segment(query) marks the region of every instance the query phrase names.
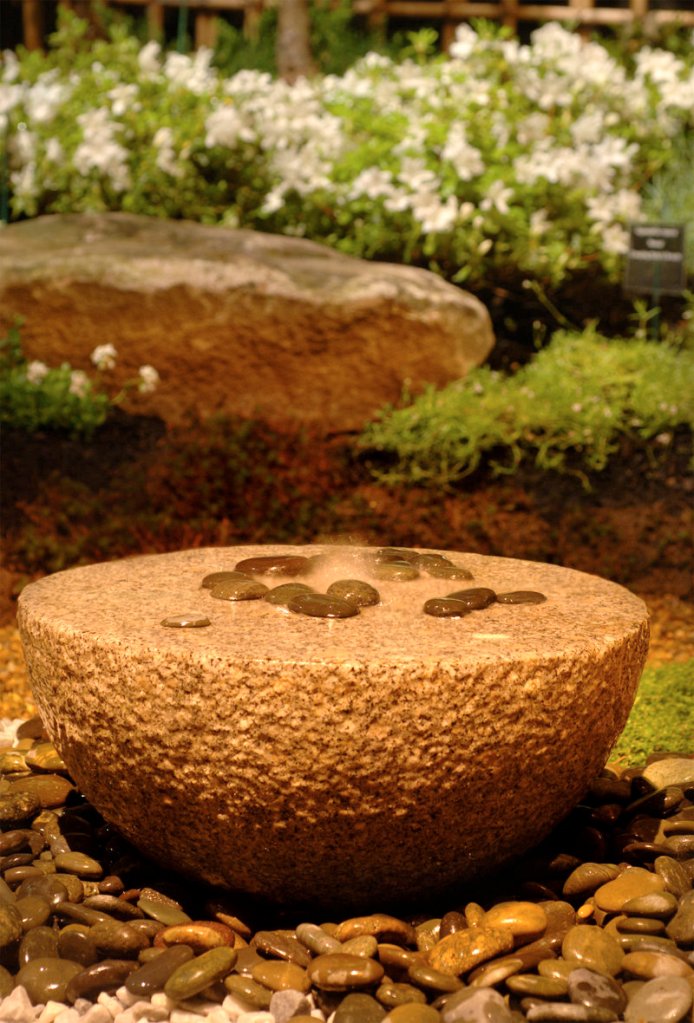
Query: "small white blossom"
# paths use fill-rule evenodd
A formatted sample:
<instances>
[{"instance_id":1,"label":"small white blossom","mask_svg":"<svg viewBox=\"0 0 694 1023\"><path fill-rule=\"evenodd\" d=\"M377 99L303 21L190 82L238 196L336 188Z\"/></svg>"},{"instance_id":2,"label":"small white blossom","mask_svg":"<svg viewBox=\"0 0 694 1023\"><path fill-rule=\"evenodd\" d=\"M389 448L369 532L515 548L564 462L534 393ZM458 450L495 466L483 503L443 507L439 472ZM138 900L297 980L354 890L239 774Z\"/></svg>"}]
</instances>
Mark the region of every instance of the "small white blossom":
<instances>
[{"instance_id":1,"label":"small white blossom","mask_svg":"<svg viewBox=\"0 0 694 1023\"><path fill-rule=\"evenodd\" d=\"M35 385L40 383L45 377L49 371L48 366L43 362L38 360L34 360L27 364L26 373L26 377L28 382Z\"/></svg>"},{"instance_id":2,"label":"small white blossom","mask_svg":"<svg viewBox=\"0 0 694 1023\"><path fill-rule=\"evenodd\" d=\"M116 363L117 351L113 344L108 343L94 347L90 357L92 362L98 370L105 371L113 369Z\"/></svg>"},{"instance_id":3,"label":"small white blossom","mask_svg":"<svg viewBox=\"0 0 694 1023\"><path fill-rule=\"evenodd\" d=\"M139 368L139 374L138 391L143 394L152 393L156 388L160 380L159 374L155 368L150 365L144 365Z\"/></svg>"},{"instance_id":4,"label":"small white blossom","mask_svg":"<svg viewBox=\"0 0 694 1023\"><path fill-rule=\"evenodd\" d=\"M503 215L510 211L509 201L513 196L514 193L512 188L506 186L501 179L496 179L488 188L485 195L480 204L480 209L487 211L494 209Z\"/></svg>"},{"instance_id":5,"label":"small white blossom","mask_svg":"<svg viewBox=\"0 0 694 1023\"><path fill-rule=\"evenodd\" d=\"M79 370L73 370L70 375L69 393L79 398L85 397L90 388L90 382L86 372Z\"/></svg>"},{"instance_id":6,"label":"small white blossom","mask_svg":"<svg viewBox=\"0 0 694 1023\"><path fill-rule=\"evenodd\" d=\"M140 51L138 55L138 64L142 72L150 75L155 74L160 71L160 63L159 58L161 50L160 44L157 41L153 40L145 44Z\"/></svg>"}]
</instances>

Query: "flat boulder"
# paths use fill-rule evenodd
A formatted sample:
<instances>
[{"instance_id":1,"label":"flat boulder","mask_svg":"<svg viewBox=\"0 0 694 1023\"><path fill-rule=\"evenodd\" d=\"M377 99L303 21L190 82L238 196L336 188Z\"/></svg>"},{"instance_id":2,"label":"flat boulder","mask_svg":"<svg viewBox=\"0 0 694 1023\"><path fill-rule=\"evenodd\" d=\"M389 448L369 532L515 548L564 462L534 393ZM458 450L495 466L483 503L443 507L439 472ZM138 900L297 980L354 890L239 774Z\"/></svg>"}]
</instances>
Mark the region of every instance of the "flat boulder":
<instances>
[{"instance_id":1,"label":"flat boulder","mask_svg":"<svg viewBox=\"0 0 694 1023\"><path fill-rule=\"evenodd\" d=\"M27 356L55 366L67 360L75 369L93 370L89 355L98 344L113 343L119 359L109 378L115 390L143 364L153 365L161 376L160 388L125 408L160 416L169 423L180 422L190 410L202 417L216 413L299 421L337 430L359 429L385 404L399 400L405 383L415 393L429 383L440 386L459 378L484 361L494 342L489 314L477 298L422 269L355 259L310 241L250 231L117 213L50 215L10 225L0 232L0 306L4 328L18 315L23 318L22 339Z\"/></svg>"}]
</instances>

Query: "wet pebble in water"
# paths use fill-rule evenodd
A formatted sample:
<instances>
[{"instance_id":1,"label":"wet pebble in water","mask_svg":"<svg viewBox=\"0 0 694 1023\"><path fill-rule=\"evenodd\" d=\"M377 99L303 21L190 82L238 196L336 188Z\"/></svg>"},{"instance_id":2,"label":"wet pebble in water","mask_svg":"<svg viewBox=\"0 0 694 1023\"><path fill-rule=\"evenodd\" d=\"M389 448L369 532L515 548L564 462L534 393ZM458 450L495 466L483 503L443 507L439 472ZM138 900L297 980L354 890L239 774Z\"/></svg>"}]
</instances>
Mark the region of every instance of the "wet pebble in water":
<instances>
[{"instance_id":1,"label":"wet pebble in water","mask_svg":"<svg viewBox=\"0 0 694 1023\"><path fill-rule=\"evenodd\" d=\"M264 595L262 599L266 602L277 606L286 607L291 598L300 594L314 592L313 588L307 584L296 582L282 584L267 591Z\"/></svg>"},{"instance_id":2,"label":"wet pebble in water","mask_svg":"<svg viewBox=\"0 0 694 1023\"><path fill-rule=\"evenodd\" d=\"M336 596L358 607L374 606L380 602L380 595L377 589L365 581L354 579L345 579L335 581L328 586L326 591L329 596Z\"/></svg>"},{"instance_id":3,"label":"wet pebble in water","mask_svg":"<svg viewBox=\"0 0 694 1023\"><path fill-rule=\"evenodd\" d=\"M463 567L453 564L449 559L436 555L419 555L415 562L416 567L432 578L436 578L450 580L469 580L473 578L473 574Z\"/></svg>"},{"instance_id":4,"label":"wet pebble in water","mask_svg":"<svg viewBox=\"0 0 694 1023\"><path fill-rule=\"evenodd\" d=\"M445 618L456 618L463 617L470 613L470 607L466 602L449 597L436 597L427 599L423 607L424 613L434 617Z\"/></svg>"},{"instance_id":5,"label":"wet pebble in water","mask_svg":"<svg viewBox=\"0 0 694 1023\"><path fill-rule=\"evenodd\" d=\"M501 604L540 604L546 602L547 598L543 593L536 591L520 590L496 594L496 601Z\"/></svg>"},{"instance_id":6,"label":"wet pebble in water","mask_svg":"<svg viewBox=\"0 0 694 1023\"><path fill-rule=\"evenodd\" d=\"M236 564L235 571L251 575L290 576L297 576L307 574L312 567L309 558L303 556L285 555L277 556L261 556L244 559Z\"/></svg>"},{"instance_id":7,"label":"wet pebble in water","mask_svg":"<svg viewBox=\"0 0 694 1023\"><path fill-rule=\"evenodd\" d=\"M462 601L470 610L484 609L496 601L496 593L492 589L485 587L472 587L474 588L461 589L448 594L447 597Z\"/></svg>"},{"instance_id":8,"label":"wet pebble in water","mask_svg":"<svg viewBox=\"0 0 694 1023\"><path fill-rule=\"evenodd\" d=\"M189 612L185 613L179 613L168 617L162 620L160 624L165 627L170 628L184 628L188 629L205 627L211 624L210 620L206 615L196 612Z\"/></svg>"},{"instance_id":9,"label":"wet pebble in water","mask_svg":"<svg viewBox=\"0 0 694 1023\"><path fill-rule=\"evenodd\" d=\"M339 598L325 594L315 593L306 593L292 597L287 605L288 609L294 613L315 617L333 619L341 619L351 617L359 613L358 608L353 604Z\"/></svg>"},{"instance_id":10,"label":"wet pebble in water","mask_svg":"<svg viewBox=\"0 0 694 1023\"><path fill-rule=\"evenodd\" d=\"M249 577L241 572L233 570L228 571L220 571L208 574L202 579L201 588L210 589L218 585L239 581Z\"/></svg>"},{"instance_id":11,"label":"wet pebble in water","mask_svg":"<svg viewBox=\"0 0 694 1023\"><path fill-rule=\"evenodd\" d=\"M241 578L215 585L210 590L210 594L214 599L232 601L240 601L260 599L266 595L269 588L261 582L248 578Z\"/></svg>"},{"instance_id":12,"label":"wet pebble in water","mask_svg":"<svg viewBox=\"0 0 694 1023\"><path fill-rule=\"evenodd\" d=\"M377 562L369 566L369 572L375 579L386 581L404 582L411 581L419 577L419 572L415 566L406 561L385 561L381 562Z\"/></svg>"}]
</instances>

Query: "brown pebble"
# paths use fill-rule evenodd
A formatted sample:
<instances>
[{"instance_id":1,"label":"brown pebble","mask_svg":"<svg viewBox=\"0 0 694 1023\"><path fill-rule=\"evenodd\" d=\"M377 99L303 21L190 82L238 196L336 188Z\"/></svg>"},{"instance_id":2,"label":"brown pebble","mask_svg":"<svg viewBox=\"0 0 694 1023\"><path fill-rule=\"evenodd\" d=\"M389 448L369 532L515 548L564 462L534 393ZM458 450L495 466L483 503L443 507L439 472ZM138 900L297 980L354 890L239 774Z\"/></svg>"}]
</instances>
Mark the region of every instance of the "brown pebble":
<instances>
[{"instance_id":1,"label":"brown pebble","mask_svg":"<svg viewBox=\"0 0 694 1023\"><path fill-rule=\"evenodd\" d=\"M295 963L301 967L307 967L311 961L311 957L304 946L292 935L282 934L277 931L261 930L256 933L251 942L251 947L255 947L263 954Z\"/></svg>"},{"instance_id":2,"label":"brown pebble","mask_svg":"<svg viewBox=\"0 0 694 1023\"><path fill-rule=\"evenodd\" d=\"M281 960L277 961L270 960L257 963L253 968L251 972L252 979L273 991L290 990L295 990L307 993L310 989L310 984L306 970L291 962Z\"/></svg>"},{"instance_id":3,"label":"brown pebble","mask_svg":"<svg viewBox=\"0 0 694 1023\"><path fill-rule=\"evenodd\" d=\"M434 597L426 600L423 606L424 613L434 617L447 618L458 618L463 617L470 613L470 606L465 602L449 597Z\"/></svg>"},{"instance_id":4,"label":"brown pebble","mask_svg":"<svg viewBox=\"0 0 694 1023\"><path fill-rule=\"evenodd\" d=\"M311 569L311 564L308 558L302 556L284 555L276 556L262 556L244 559L236 564L235 571L252 575L277 575L296 576L305 574Z\"/></svg>"},{"instance_id":5,"label":"brown pebble","mask_svg":"<svg viewBox=\"0 0 694 1023\"><path fill-rule=\"evenodd\" d=\"M336 939L342 942L361 935L370 935L376 937L380 943L415 946L417 941L417 933L413 926L393 916L382 913L376 913L371 915L351 918L344 921L338 925L335 935Z\"/></svg>"},{"instance_id":6,"label":"brown pebble","mask_svg":"<svg viewBox=\"0 0 694 1023\"><path fill-rule=\"evenodd\" d=\"M479 927L465 931L459 931L444 938L428 953L429 963L437 970L457 976L469 971L481 963L511 950L514 944L511 932L507 930Z\"/></svg>"},{"instance_id":7,"label":"brown pebble","mask_svg":"<svg viewBox=\"0 0 694 1023\"><path fill-rule=\"evenodd\" d=\"M471 610L483 609L489 606L496 601L496 594L494 590L486 587L473 587L471 588L463 589L447 594L448 598L456 599L461 601Z\"/></svg>"},{"instance_id":8,"label":"brown pebble","mask_svg":"<svg viewBox=\"0 0 694 1023\"><path fill-rule=\"evenodd\" d=\"M218 947L234 947L235 941L234 932L225 925L209 921L176 924L166 927L158 932L155 936L153 942L154 947L163 948L181 944L191 947L197 955Z\"/></svg>"},{"instance_id":9,"label":"brown pebble","mask_svg":"<svg viewBox=\"0 0 694 1023\"><path fill-rule=\"evenodd\" d=\"M313 959L308 968L308 975L311 983L322 990L329 991L343 991L370 986L380 981L384 974L383 966L377 961L343 953L330 953Z\"/></svg>"},{"instance_id":10,"label":"brown pebble","mask_svg":"<svg viewBox=\"0 0 694 1023\"><path fill-rule=\"evenodd\" d=\"M231 570L229 571L220 571L208 574L202 579L201 586L206 589L211 589L215 586L225 583L238 581L249 577L243 573L238 571Z\"/></svg>"},{"instance_id":11,"label":"brown pebble","mask_svg":"<svg viewBox=\"0 0 694 1023\"><path fill-rule=\"evenodd\" d=\"M511 605L520 604L538 604L546 602L547 598L543 593L537 591L523 590L518 590L497 594L496 599L498 603Z\"/></svg>"},{"instance_id":12,"label":"brown pebble","mask_svg":"<svg viewBox=\"0 0 694 1023\"><path fill-rule=\"evenodd\" d=\"M293 613L306 615L312 617L332 619L342 619L352 617L359 613L358 607L351 603L338 597L317 593L302 593L291 598L287 604L288 609Z\"/></svg>"},{"instance_id":13,"label":"brown pebble","mask_svg":"<svg viewBox=\"0 0 694 1023\"><path fill-rule=\"evenodd\" d=\"M626 954L622 962L622 969L625 974L630 974L634 977L646 980L661 976L694 977L694 969L685 962L675 956L664 953L651 951L634 951Z\"/></svg>"},{"instance_id":14,"label":"brown pebble","mask_svg":"<svg viewBox=\"0 0 694 1023\"><path fill-rule=\"evenodd\" d=\"M204 614L197 612L187 612L174 614L163 619L160 624L165 627L170 628L179 628L190 629L206 627L211 624L210 619Z\"/></svg>"},{"instance_id":15,"label":"brown pebble","mask_svg":"<svg viewBox=\"0 0 694 1023\"><path fill-rule=\"evenodd\" d=\"M217 600L236 601L256 600L264 597L268 592L268 587L264 584L251 578L242 578L217 584L210 589L210 595Z\"/></svg>"}]
</instances>

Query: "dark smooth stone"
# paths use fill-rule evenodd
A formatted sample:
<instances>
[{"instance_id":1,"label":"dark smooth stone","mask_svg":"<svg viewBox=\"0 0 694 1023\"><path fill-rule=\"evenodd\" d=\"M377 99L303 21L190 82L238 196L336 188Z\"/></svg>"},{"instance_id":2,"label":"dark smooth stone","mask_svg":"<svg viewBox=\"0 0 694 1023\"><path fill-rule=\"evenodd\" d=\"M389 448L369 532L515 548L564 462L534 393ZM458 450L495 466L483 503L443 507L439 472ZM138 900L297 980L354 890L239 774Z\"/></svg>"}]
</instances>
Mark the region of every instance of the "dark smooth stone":
<instances>
[{"instance_id":1,"label":"dark smooth stone","mask_svg":"<svg viewBox=\"0 0 694 1023\"><path fill-rule=\"evenodd\" d=\"M6 883L11 886L15 885L19 886L25 879L36 878L46 877L45 873L35 866L31 865L22 866L11 868L5 871L3 876Z\"/></svg>"},{"instance_id":2,"label":"dark smooth stone","mask_svg":"<svg viewBox=\"0 0 694 1023\"><path fill-rule=\"evenodd\" d=\"M15 904L15 909L20 913L22 920L22 924L24 931L28 931L36 927L43 926L47 921L51 914L51 907L47 900L37 895L29 895L22 898L18 898Z\"/></svg>"},{"instance_id":3,"label":"dark smooth stone","mask_svg":"<svg viewBox=\"0 0 694 1023\"><path fill-rule=\"evenodd\" d=\"M449 598L453 598L461 601L467 606L469 610L484 609L496 601L496 593L492 589L484 587L473 587L452 592L447 595Z\"/></svg>"},{"instance_id":4,"label":"dark smooth stone","mask_svg":"<svg viewBox=\"0 0 694 1023\"><path fill-rule=\"evenodd\" d=\"M264 595L262 599L266 602L278 606L286 607L291 598L302 593L309 593L314 592L314 588L304 583L294 582L282 584L269 590Z\"/></svg>"},{"instance_id":5,"label":"dark smooth stone","mask_svg":"<svg viewBox=\"0 0 694 1023\"><path fill-rule=\"evenodd\" d=\"M334 619L339 619L351 617L359 613L358 608L353 604L339 598L319 593L305 593L291 598L287 605L288 609L295 613L315 617Z\"/></svg>"},{"instance_id":6,"label":"dark smooth stone","mask_svg":"<svg viewBox=\"0 0 694 1023\"><path fill-rule=\"evenodd\" d=\"M90 936L88 926L72 924L62 929L59 933L57 939L58 953L61 957L69 959L79 963L84 967L88 967L98 962L100 958L95 945Z\"/></svg>"},{"instance_id":7,"label":"dark smooth stone","mask_svg":"<svg viewBox=\"0 0 694 1023\"><path fill-rule=\"evenodd\" d=\"M546 602L547 598L543 593L536 591L520 590L497 594L496 597L497 602L501 604L540 604Z\"/></svg>"},{"instance_id":8,"label":"dark smooth stone","mask_svg":"<svg viewBox=\"0 0 694 1023\"><path fill-rule=\"evenodd\" d=\"M243 578L221 583L211 588L210 593L213 598L222 600L235 601L259 599L265 596L268 591L268 587L259 581L248 578Z\"/></svg>"},{"instance_id":9,"label":"dark smooth stone","mask_svg":"<svg viewBox=\"0 0 694 1023\"><path fill-rule=\"evenodd\" d=\"M119 898L106 894L99 894L87 897L83 901L83 905L89 908L112 915L112 916L130 921L144 919L144 914L141 909L124 899Z\"/></svg>"},{"instance_id":10,"label":"dark smooth stone","mask_svg":"<svg viewBox=\"0 0 694 1023\"><path fill-rule=\"evenodd\" d=\"M377 589L365 581L353 579L337 580L329 585L326 592L330 596L335 596L347 601L358 607L372 606L380 603L380 595Z\"/></svg>"},{"instance_id":11,"label":"dark smooth stone","mask_svg":"<svg viewBox=\"0 0 694 1023\"><path fill-rule=\"evenodd\" d=\"M649 842L630 842L623 846L622 851L622 857L631 863L641 864L644 863L652 863L657 856L665 855L669 855L670 851L667 846L659 843Z\"/></svg>"},{"instance_id":12,"label":"dark smooth stone","mask_svg":"<svg viewBox=\"0 0 694 1023\"><path fill-rule=\"evenodd\" d=\"M393 581L402 582L414 580L419 577L419 572L415 566L406 561L387 561L385 562L378 562L371 565L369 571L376 578L383 581Z\"/></svg>"},{"instance_id":13,"label":"dark smooth stone","mask_svg":"<svg viewBox=\"0 0 694 1023\"><path fill-rule=\"evenodd\" d=\"M37 926L25 934L21 939L18 952L18 959L20 967L25 965L34 958L55 958L59 956L57 935L53 929L47 926Z\"/></svg>"},{"instance_id":14,"label":"dark smooth stone","mask_svg":"<svg viewBox=\"0 0 694 1023\"><path fill-rule=\"evenodd\" d=\"M690 891L681 898L677 912L668 923L666 930L669 937L680 945L690 948L694 946L694 891Z\"/></svg>"},{"instance_id":15,"label":"dark smooth stone","mask_svg":"<svg viewBox=\"0 0 694 1023\"><path fill-rule=\"evenodd\" d=\"M260 962L266 961L252 946L241 947L238 951L237 959L233 969L235 973L250 977L255 966Z\"/></svg>"},{"instance_id":16,"label":"dark smooth stone","mask_svg":"<svg viewBox=\"0 0 694 1023\"><path fill-rule=\"evenodd\" d=\"M59 916L75 922L84 924L91 926L98 923L112 921L112 918L105 914L96 910L90 909L80 904L69 902L61 902L55 907L55 911Z\"/></svg>"},{"instance_id":17,"label":"dark smooth stone","mask_svg":"<svg viewBox=\"0 0 694 1023\"><path fill-rule=\"evenodd\" d=\"M664 845L667 853L672 856L680 860L691 858L694 854L694 834L671 834L665 840Z\"/></svg>"},{"instance_id":18,"label":"dark smooth stone","mask_svg":"<svg viewBox=\"0 0 694 1023\"><path fill-rule=\"evenodd\" d=\"M83 853L75 852L69 852L54 856L56 869L60 871L76 875L81 878L92 879L99 879L103 874L103 867L97 860Z\"/></svg>"},{"instance_id":19,"label":"dark smooth stone","mask_svg":"<svg viewBox=\"0 0 694 1023\"><path fill-rule=\"evenodd\" d=\"M162 620L160 624L165 627L170 628L183 628L187 629L207 627L211 624L210 620L206 615L196 612L190 612L186 613L179 613L168 617Z\"/></svg>"},{"instance_id":20,"label":"dark smooth stone","mask_svg":"<svg viewBox=\"0 0 694 1023\"><path fill-rule=\"evenodd\" d=\"M232 973L224 978L224 988L232 995L242 999L257 1009L269 1009L272 996L272 992L267 988L253 980L250 976Z\"/></svg>"},{"instance_id":21,"label":"dark smooth stone","mask_svg":"<svg viewBox=\"0 0 694 1023\"><path fill-rule=\"evenodd\" d=\"M18 852L28 847L30 837L35 834L31 831L27 829L13 829L0 834L0 855L5 855Z\"/></svg>"},{"instance_id":22,"label":"dark smooth stone","mask_svg":"<svg viewBox=\"0 0 694 1023\"><path fill-rule=\"evenodd\" d=\"M618 1017L623 1011L627 1002L626 995L620 983L612 978L594 971L583 968L579 968L570 972L568 980L569 996L572 1003L592 1008L602 1008L612 1010Z\"/></svg>"},{"instance_id":23,"label":"dark smooth stone","mask_svg":"<svg viewBox=\"0 0 694 1023\"><path fill-rule=\"evenodd\" d=\"M101 992L113 993L124 984L129 974L137 968L137 962L130 960L121 960L107 959L80 970L68 983L63 1000L72 1005L79 998L84 998L91 1001L95 1000Z\"/></svg>"},{"instance_id":24,"label":"dark smooth stone","mask_svg":"<svg viewBox=\"0 0 694 1023\"><path fill-rule=\"evenodd\" d=\"M448 559L435 555L421 555L415 560L416 567L431 577L449 580L469 580L473 578L472 573L460 566L455 565Z\"/></svg>"},{"instance_id":25,"label":"dark smooth stone","mask_svg":"<svg viewBox=\"0 0 694 1023\"><path fill-rule=\"evenodd\" d=\"M647 814L662 818L673 814L685 798L682 789L676 786L667 786L667 787L650 792L628 806L627 811L630 815Z\"/></svg>"},{"instance_id":26,"label":"dark smooth stone","mask_svg":"<svg viewBox=\"0 0 694 1023\"><path fill-rule=\"evenodd\" d=\"M435 617L450 618L454 618L463 617L470 613L471 608L467 602L449 597L434 597L427 600L423 606L424 613Z\"/></svg>"},{"instance_id":27,"label":"dark smooth stone","mask_svg":"<svg viewBox=\"0 0 694 1023\"><path fill-rule=\"evenodd\" d=\"M259 930L252 939L251 945L264 955L292 962L304 968L308 966L311 961L311 957L304 946L294 937L267 930Z\"/></svg>"},{"instance_id":28,"label":"dark smooth stone","mask_svg":"<svg viewBox=\"0 0 694 1023\"><path fill-rule=\"evenodd\" d=\"M460 979L450 974L443 973L424 963L419 963L408 968L408 975L410 980L419 987L438 993L453 992L462 988L463 984Z\"/></svg>"},{"instance_id":29,"label":"dark smooth stone","mask_svg":"<svg viewBox=\"0 0 694 1023\"><path fill-rule=\"evenodd\" d=\"M16 853L6 856L0 857L0 873L18 866L27 866L33 864L35 856L30 852L24 853Z\"/></svg>"},{"instance_id":30,"label":"dark smooth stone","mask_svg":"<svg viewBox=\"0 0 694 1023\"><path fill-rule=\"evenodd\" d=\"M380 548L370 556L377 563L392 562L399 562L403 561L414 564L422 557L414 550L402 548L385 547L387 548Z\"/></svg>"},{"instance_id":31,"label":"dark smooth stone","mask_svg":"<svg viewBox=\"0 0 694 1023\"><path fill-rule=\"evenodd\" d=\"M380 1003L389 1008L394 1008L401 1005L412 1004L426 1004L426 995L419 988L407 983L400 983L389 981L384 981L375 992L375 997Z\"/></svg>"},{"instance_id":32,"label":"dark smooth stone","mask_svg":"<svg viewBox=\"0 0 694 1023\"><path fill-rule=\"evenodd\" d=\"M14 979L12 975L4 966L0 965L0 1000L1 1000L8 996L12 991L14 987Z\"/></svg>"},{"instance_id":33,"label":"dark smooth stone","mask_svg":"<svg viewBox=\"0 0 694 1023\"><path fill-rule=\"evenodd\" d=\"M298 991L304 994L308 993L310 986L305 969L292 962L270 959L272 960L263 960L255 965L252 970L252 979L273 991L290 990Z\"/></svg>"},{"instance_id":34,"label":"dark smooth stone","mask_svg":"<svg viewBox=\"0 0 694 1023\"><path fill-rule=\"evenodd\" d=\"M589 797L599 803L610 802L625 804L629 802L631 798L631 786L622 779L607 777L598 777L591 782L588 793Z\"/></svg>"},{"instance_id":35,"label":"dark smooth stone","mask_svg":"<svg viewBox=\"0 0 694 1023\"><path fill-rule=\"evenodd\" d=\"M193 949L186 945L175 945L164 950L152 960L130 974L125 981L125 987L129 992L142 998L147 998L157 991L161 991L172 974L181 966L193 959L194 955Z\"/></svg>"},{"instance_id":36,"label":"dark smooth stone","mask_svg":"<svg viewBox=\"0 0 694 1023\"><path fill-rule=\"evenodd\" d=\"M669 856L660 856L655 859L654 864L655 873L661 877L665 884L665 889L679 898L685 896L692 888L691 880L680 862Z\"/></svg>"},{"instance_id":37,"label":"dark smooth stone","mask_svg":"<svg viewBox=\"0 0 694 1023\"><path fill-rule=\"evenodd\" d=\"M240 571L221 571L210 573L204 577L201 584L202 588L209 589L220 584L234 581L238 581L249 577Z\"/></svg>"},{"instance_id":38,"label":"dark smooth stone","mask_svg":"<svg viewBox=\"0 0 694 1023\"><path fill-rule=\"evenodd\" d=\"M305 574L311 570L311 563L307 557L290 555L280 555L278 556L261 556L241 560L235 567L235 571L253 575L279 575L296 576Z\"/></svg>"},{"instance_id":39,"label":"dark smooth stone","mask_svg":"<svg viewBox=\"0 0 694 1023\"><path fill-rule=\"evenodd\" d=\"M126 923L114 921L95 924L90 930L90 937L100 955L113 958L124 959L136 958L140 951L149 946L150 942L147 935L138 932Z\"/></svg>"},{"instance_id":40,"label":"dark smooth stone","mask_svg":"<svg viewBox=\"0 0 694 1023\"><path fill-rule=\"evenodd\" d=\"M80 964L65 959L53 957L40 957L31 960L20 969L16 977L16 984L24 987L34 1005L45 1004L50 1000L64 1002L66 998L66 991L69 985L82 969Z\"/></svg>"}]
</instances>

